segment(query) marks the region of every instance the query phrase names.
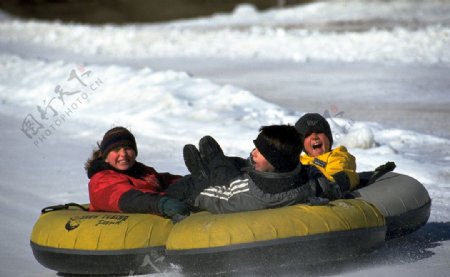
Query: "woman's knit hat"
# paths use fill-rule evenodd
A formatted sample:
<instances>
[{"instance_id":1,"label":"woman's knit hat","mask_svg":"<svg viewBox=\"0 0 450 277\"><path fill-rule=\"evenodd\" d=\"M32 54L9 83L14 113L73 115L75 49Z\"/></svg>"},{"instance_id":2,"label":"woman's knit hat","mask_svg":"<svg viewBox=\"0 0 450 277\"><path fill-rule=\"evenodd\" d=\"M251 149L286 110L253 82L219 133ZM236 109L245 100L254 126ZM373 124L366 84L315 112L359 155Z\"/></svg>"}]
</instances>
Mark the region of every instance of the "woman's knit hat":
<instances>
[{"instance_id":1,"label":"woman's knit hat","mask_svg":"<svg viewBox=\"0 0 450 277\"><path fill-rule=\"evenodd\" d=\"M295 127L299 133L301 137L302 144L303 146L304 139L313 133L324 133L330 141L330 148L333 143L333 138L330 126L326 119L318 113L307 113L300 118L295 124Z\"/></svg>"},{"instance_id":2,"label":"woman's knit hat","mask_svg":"<svg viewBox=\"0 0 450 277\"><path fill-rule=\"evenodd\" d=\"M138 150L137 152L137 147L134 135L127 129L123 127L114 127L105 133L103 137L102 141L99 147L103 158L106 158L109 152L115 148L120 147L130 147L134 150L137 156Z\"/></svg>"}]
</instances>

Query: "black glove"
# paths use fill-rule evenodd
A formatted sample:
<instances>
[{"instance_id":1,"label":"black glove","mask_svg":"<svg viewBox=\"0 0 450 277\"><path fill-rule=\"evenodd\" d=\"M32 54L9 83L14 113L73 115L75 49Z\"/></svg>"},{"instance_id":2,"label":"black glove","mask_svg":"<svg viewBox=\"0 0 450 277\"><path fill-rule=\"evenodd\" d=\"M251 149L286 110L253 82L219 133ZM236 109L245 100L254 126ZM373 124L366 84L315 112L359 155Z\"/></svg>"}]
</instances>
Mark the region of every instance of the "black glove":
<instances>
[{"instance_id":1,"label":"black glove","mask_svg":"<svg viewBox=\"0 0 450 277\"><path fill-rule=\"evenodd\" d=\"M175 199L167 196L163 196L159 201L158 204L158 208L161 214L163 214L163 215L171 218L178 214L179 215L187 215L189 214L189 210L186 204Z\"/></svg>"},{"instance_id":2,"label":"black glove","mask_svg":"<svg viewBox=\"0 0 450 277\"><path fill-rule=\"evenodd\" d=\"M311 206L318 206L325 205L329 204L330 200L329 199L315 196L311 196L313 197L308 197L308 201L307 203Z\"/></svg>"},{"instance_id":3,"label":"black glove","mask_svg":"<svg viewBox=\"0 0 450 277\"><path fill-rule=\"evenodd\" d=\"M343 197L342 192L340 186L336 183L330 182L328 186L328 189L324 190L325 197L331 200L339 199Z\"/></svg>"},{"instance_id":4,"label":"black glove","mask_svg":"<svg viewBox=\"0 0 450 277\"><path fill-rule=\"evenodd\" d=\"M385 174L392 171L396 168L396 164L393 162L388 162L383 165L378 166L375 170L373 174L368 182L368 186L369 185L373 183L379 178Z\"/></svg>"},{"instance_id":5,"label":"black glove","mask_svg":"<svg viewBox=\"0 0 450 277\"><path fill-rule=\"evenodd\" d=\"M325 177L319 177L317 180L322 191L322 194L318 196L328 198L329 200L333 200L342 198L343 194L339 185L326 179Z\"/></svg>"},{"instance_id":6,"label":"black glove","mask_svg":"<svg viewBox=\"0 0 450 277\"><path fill-rule=\"evenodd\" d=\"M377 172L381 172L386 173L392 171L396 168L396 166L395 162L387 162L384 164L379 166L374 170Z\"/></svg>"},{"instance_id":7,"label":"black glove","mask_svg":"<svg viewBox=\"0 0 450 277\"><path fill-rule=\"evenodd\" d=\"M342 192L344 192L344 193L350 190L350 181L348 175L343 171L339 171L341 172L338 172L333 175L332 176L337 184L338 184Z\"/></svg>"}]
</instances>

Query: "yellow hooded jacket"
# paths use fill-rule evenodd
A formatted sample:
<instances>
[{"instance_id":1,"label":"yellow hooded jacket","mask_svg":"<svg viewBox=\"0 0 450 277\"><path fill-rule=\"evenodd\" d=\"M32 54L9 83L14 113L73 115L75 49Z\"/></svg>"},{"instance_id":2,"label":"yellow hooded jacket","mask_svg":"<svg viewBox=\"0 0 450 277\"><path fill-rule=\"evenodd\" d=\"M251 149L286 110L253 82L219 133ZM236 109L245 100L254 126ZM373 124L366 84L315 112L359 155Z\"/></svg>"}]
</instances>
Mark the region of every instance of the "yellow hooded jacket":
<instances>
[{"instance_id":1,"label":"yellow hooded jacket","mask_svg":"<svg viewBox=\"0 0 450 277\"><path fill-rule=\"evenodd\" d=\"M330 151L318 156L314 157L310 157L305 153L300 156L300 162L304 165L313 165L317 167L328 179L334 182L336 181L333 176L335 174L339 172L345 172L348 177L350 184L350 190L354 189L358 186L359 182L359 176L356 172L356 166L355 157L347 151L346 146L338 146L338 147Z\"/></svg>"}]
</instances>

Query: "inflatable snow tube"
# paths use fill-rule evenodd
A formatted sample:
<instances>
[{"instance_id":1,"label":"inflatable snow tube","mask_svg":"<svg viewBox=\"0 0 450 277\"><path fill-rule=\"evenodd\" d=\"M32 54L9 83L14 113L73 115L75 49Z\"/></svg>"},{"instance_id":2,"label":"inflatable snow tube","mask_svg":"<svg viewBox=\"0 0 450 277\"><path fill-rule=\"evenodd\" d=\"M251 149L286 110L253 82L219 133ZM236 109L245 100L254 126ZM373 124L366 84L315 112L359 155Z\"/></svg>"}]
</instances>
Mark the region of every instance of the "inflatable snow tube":
<instances>
[{"instance_id":1,"label":"inflatable snow tube","mask_svg":"<svg viewBox=\"0 0 450 277\"><path fill-rule=\"evenodd\" d=\"M327 261L333 261L360 255L378 247L384 243L386 230L384 218L374 206L363 200L352 199L334 201L322 206L310 206L302 204L281 208L229 214L211 214L207 212L203 212L192 215L174 226L169 235L166 245L166 251L170 261L181 266L184 272L200 273L205 270L209 272L230 272L237 268L241 269L260 269L266 267L276 267L293 260L298 264L304 265Z\"/></svg>"},{"instance_id":2,"label":"inflatable snow tube","mask_svg":"<svg viewBox=\"0 0 450 277\"><path fill-rule=\"evenodd\" d=\"M146 214L106 213L84 211L74 207L43 213L35 224L31 237L31 246L35 257L43 266L64 274L115 275L128 275L161 272L181 267L184 272L193 272L198 273L205 269L208 273L231 270L237 266L241 268L261 267L265 261L270 262L270 266L275 267L284 260L293 258L302 263L314 263L318 256L322 262L327 259L336 260L363 253L378 247L384 242L386 229L383 215L371 204L362 200L336 200L324 206L310 206L303 204L274 209L228 214L211 214L207 212L201 212L190 216L175 225L169 220L156 215Z\"/></svg>"},{"instance_id":3,"label":"inflatable snow tube","mask_svg":"<svg viewBox=\"0 0 450 277\"><path fill-rule=\"evenodd\" d=\"M142 273L157 272L163 268L165 245L168 236L173 225L170 220L156 215L146 214L134 214L91 212L82 210L76 207L68 206L67 208L43 213L35 224L31 236L31 246L34 255L38 262L48 268L62 273L75 274L130 275Z\"/></svg>"},{"instance_id":4,"label":"inflatable snow tube","mask_svg":"<svg viewBox=\"0 0 450 277\"><path fill-rule=\"evenodd\" d=\"M392 172L387 173L376 179L376 181L369 185L366 184L374 172L363 172L359 174L362 188L358 189L353 192L358 199L362 199L372 204L382 213L386 220L387 230L386 238L389 239L405 235L410 233L425 225L429 218L431 207L431 200L425 187L417 180L409 176Z\"/></svg>"}]
</instances>

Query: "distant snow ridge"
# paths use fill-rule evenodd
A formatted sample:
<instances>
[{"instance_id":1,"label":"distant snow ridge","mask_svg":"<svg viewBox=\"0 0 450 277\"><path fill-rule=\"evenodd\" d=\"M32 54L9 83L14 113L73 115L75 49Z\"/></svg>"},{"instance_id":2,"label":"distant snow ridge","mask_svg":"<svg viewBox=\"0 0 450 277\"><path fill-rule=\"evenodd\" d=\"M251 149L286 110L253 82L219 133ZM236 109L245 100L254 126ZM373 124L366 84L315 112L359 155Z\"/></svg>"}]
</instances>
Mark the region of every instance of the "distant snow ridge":
<instances>
[{"instance_id":1,"label":"distant snow ridge","mask_svg":"<svg viewBox=\"0 0 450 277\"><path fill-rule=\"evenodd\" d=\"M210 17L195 19L177 20L163 25L182 27L217 28L255 26L264 26L268 27L285 26L296 26L315 27L324 26L335 27L339 24L359 23L364 26L378 24L381 26L388 26L399 25L413 28L419 26L442 25L449 26L450 22L449 14L450 10L450 2L443 0L396 0L392 1L376 0L342 0L326 1L326 0L280 9L272 9L264 11L259 11L250 4L239 4L231 14L217 14Z\"/></svg>"},{"instance_id":2,"label":"distant snow ridge","mask_svg":"<svg viewBox=\"0 0 450 277\"><path fill-rule=\"evenodd\" d=\"M69 53L121 58L182 57L216 57L281 60L291 60L301 62L313 60L326 61L340 61L351 62L358 61L412 63L450 63L450 28L437 25L417 30L398 28L391 30L378 30L374 29L364 32L322 32L274 27L255 26L244 29L219 28L214 30L179 27L171 27L160 25L95 26L49 23L14 21L2 21L0 25L0 44L17 43L30 45L34 48L44 47Z\"/></svg>"},{"instance_id":3,"label":"distant snow ridge","mask_svg":"<svg viewBox=\"0 0 450 277\"><path fill-rule=\"evenodd\" d=\"M46 126L59 120L61 125L61 116L66 115L64 119L89 123L95 126L108 126L113 122L122 122L124 118L139 129L153 137L169 138L173 139L182 134L202 134L206 131L213 133L225 130L239 132L243 127L255 134L261 125L288 123L293 121L297 116L275 105L258 98L249 92L234 86L217 84L205 79L191 77L187 73L170 71L154 71L147 67L138 69L119 66L82 65L62 62L45 62L41 60L23 59L16 56L0 55L0 72L6 72L0 76L0 108L4 102L13 107L19 107L23 114L19 114L15 109L0 109L2 113L24 118L29 114L39 122ZM47 116L46 120L41 120L41 115ZM44 115L41 110L47 111Z\"/></svg>"}]
</instances>

